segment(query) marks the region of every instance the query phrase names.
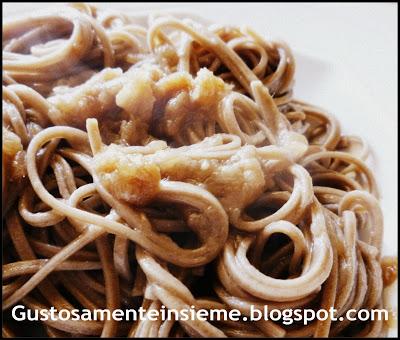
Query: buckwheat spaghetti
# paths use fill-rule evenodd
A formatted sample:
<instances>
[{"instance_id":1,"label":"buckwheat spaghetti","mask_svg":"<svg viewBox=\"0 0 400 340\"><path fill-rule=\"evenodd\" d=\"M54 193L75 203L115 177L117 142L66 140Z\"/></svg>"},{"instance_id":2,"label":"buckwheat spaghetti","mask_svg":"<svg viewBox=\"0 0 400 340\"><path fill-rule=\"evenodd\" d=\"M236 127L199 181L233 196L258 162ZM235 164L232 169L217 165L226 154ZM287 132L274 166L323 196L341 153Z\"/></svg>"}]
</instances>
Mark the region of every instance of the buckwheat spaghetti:
<instances>
[{"instance_id":1,"label":"buckwheat spaghetti","mask_svg":"<svg viewBox=\"0 0 400 340\"><path fill-rule=\"evenodd\" d=\"M278 308L337 308L339 317L350 309L372 309L381 306L383 285L380 261L383 222L374 176L364 162L369 150L361 138L341 135L339 122L323 110L292 98L295 62L288 46L281 42L267 41L251 29L213 25L209 27L189 19L178 19L171 16L150 16L146 25L123 13L100 9L84 4L74 4L61 10L37 13L3 23L3 196L4 218L3 311L19 303L35 310L50 308L126 308L169 309L210 308L238 309L247 316L251 306ZM288 326L273 321L241 322L208 322L194 318L187 321L138 321L131 324L113 321L46 321L41 325L48 336L152 336L167 337L190 336L378 336L384 333L383 322L316 321L306 327L299 324ZM4 322L3 336L24 335L24 331Z\"/></svg>"}]
</instances>

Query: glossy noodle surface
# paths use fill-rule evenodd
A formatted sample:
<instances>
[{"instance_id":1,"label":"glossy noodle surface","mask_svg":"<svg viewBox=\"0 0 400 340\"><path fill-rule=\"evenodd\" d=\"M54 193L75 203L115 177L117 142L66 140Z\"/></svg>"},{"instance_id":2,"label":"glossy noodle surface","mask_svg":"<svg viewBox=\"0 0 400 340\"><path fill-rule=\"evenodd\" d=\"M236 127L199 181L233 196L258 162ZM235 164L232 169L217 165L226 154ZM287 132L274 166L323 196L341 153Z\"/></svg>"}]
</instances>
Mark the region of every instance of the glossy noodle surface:
<instances>
[{"instance_id":1,"label":"glossy noodle surface","mask_svg":"<svg viewBox=\"0 0 400 340\"><path fill-rule=\"evenodd\" d=\"M283 42L267 40L249 28L202 24L193 20L166 15L150 15L146 24L121 12L101 9L85 4L73 4L60 10L39 12L3 23L3 164L2 168L3 232L3 308L6 313L18 303L30 309L116 308L177 309L239 309L244 316L249 315L251 305L261 308L337 308L337 318L350 310L382 308L383 279L380 261L383 223L377 188L373 174L365 164L369 149L362 138L341 134L340 123L329 112L295 98L295 61L289 47ZM385 333L384 322L315 321L306 326L269 321L243 322L191 321L43 321L38 326L46 336L104 336L167 337L200 336L210 337L379 336ZM5 319L2 336L29 335L26 330Z\"/></svg>"}]
</instances>

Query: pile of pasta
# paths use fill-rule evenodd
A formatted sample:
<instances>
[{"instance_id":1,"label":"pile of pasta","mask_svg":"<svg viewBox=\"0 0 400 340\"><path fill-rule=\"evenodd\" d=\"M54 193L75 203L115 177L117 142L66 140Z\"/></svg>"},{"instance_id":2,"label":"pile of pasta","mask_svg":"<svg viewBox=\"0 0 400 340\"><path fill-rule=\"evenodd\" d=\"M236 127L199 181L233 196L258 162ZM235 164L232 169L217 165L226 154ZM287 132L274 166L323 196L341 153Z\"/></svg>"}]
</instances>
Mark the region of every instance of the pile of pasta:
<instances>
[{"instance_id":1,"label":"pile of pasta","mask_svg":"<svg viewBox=\"0 0 400 340\"><path fill-rule=\"evenodd\" d=\"M168 15L152 15L144 22L133 16L84 4L73 4L61 9L39 12L5 22L3 26L3 256L3 309L8 313L17 303L37 311L53 307L57 309L162 309L238 309L245 316L249 316L251 307L283 310L288 308L337 309L336 317L344 316L347 310L382 308L382 274L380 263L383 223L374 176L364 162L368 156L368 146L359 137L342 135L337 120L322 109L293 98L295 59L286 43L266 40L248 27L209 25ZM87 321L77 320L48 320L35 325L49 336L223 337L380 336L386 330L382 321L314 321L305 326L300 322L289 325L269 320L251 321L203 321L195 318L190 320ZM3 336L21 335L24 331L7 318L3 326Z\"/></svg>"}]
</instances>

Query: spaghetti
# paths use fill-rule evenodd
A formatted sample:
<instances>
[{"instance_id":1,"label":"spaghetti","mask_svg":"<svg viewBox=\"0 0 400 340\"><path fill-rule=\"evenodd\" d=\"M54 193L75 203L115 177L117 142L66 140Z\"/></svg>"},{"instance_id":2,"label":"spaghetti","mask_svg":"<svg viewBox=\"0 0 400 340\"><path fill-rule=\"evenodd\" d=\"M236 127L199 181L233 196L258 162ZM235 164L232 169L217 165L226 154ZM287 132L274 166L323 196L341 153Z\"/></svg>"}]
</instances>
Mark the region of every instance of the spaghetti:
<instances>
[{"instance_id":1,"label":"spaghetti","mask_svg":"<svg viewBox=\"0 0 400 340\"><path fill-rule=\"evenodd\" d=\"M3 23L3 192L4 220L3 311L19 303L35 310L50 308L144 308L148 310L204 308L239 309L243 315L249 315L251 306L278 308L337 308L337 318L350 309L372 309L381 306L383 285L380 261L383 222L374 176L364 162L368 155L366 143L358 137L342 135L337 120L321 109L293 98L294 58L287 44L266 40L251 29L213 25L208 27L189 19L178 19L171 16L150 16L146 26L124 13L98 9L92 5L74 4L62 10L38 13ZM309 325L296 324L289 326L273 321L241 322L193 320L184 321L139 321L129 324L114 321L44 321L41 326L48 336L151 336L168 337L191 336L379 336L385 332L384 322L315 321ZM5 322L3 336L20 335L11 325Z\"/></svg>"}]
</instances>

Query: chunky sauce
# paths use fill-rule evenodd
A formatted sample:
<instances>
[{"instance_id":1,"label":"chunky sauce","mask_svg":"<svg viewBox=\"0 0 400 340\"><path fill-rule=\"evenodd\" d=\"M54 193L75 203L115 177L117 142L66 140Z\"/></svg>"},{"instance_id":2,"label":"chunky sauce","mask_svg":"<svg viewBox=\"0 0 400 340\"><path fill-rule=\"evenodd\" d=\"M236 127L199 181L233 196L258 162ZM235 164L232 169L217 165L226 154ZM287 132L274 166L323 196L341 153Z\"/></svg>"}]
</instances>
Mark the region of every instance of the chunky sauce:
<instances>
[{"instance_id":1,"label":"chunky sauce","mask_svg":"<svg viewBox=\"0 0 400 340\"><path fill-rule=\"evenodd\" d=\"M398 271L398 262L396 257L386 256L382 258L381 262L382 272L382 276L384 284L385 287L389 286L397 279Z\"/></svg>"}]
</instances>

